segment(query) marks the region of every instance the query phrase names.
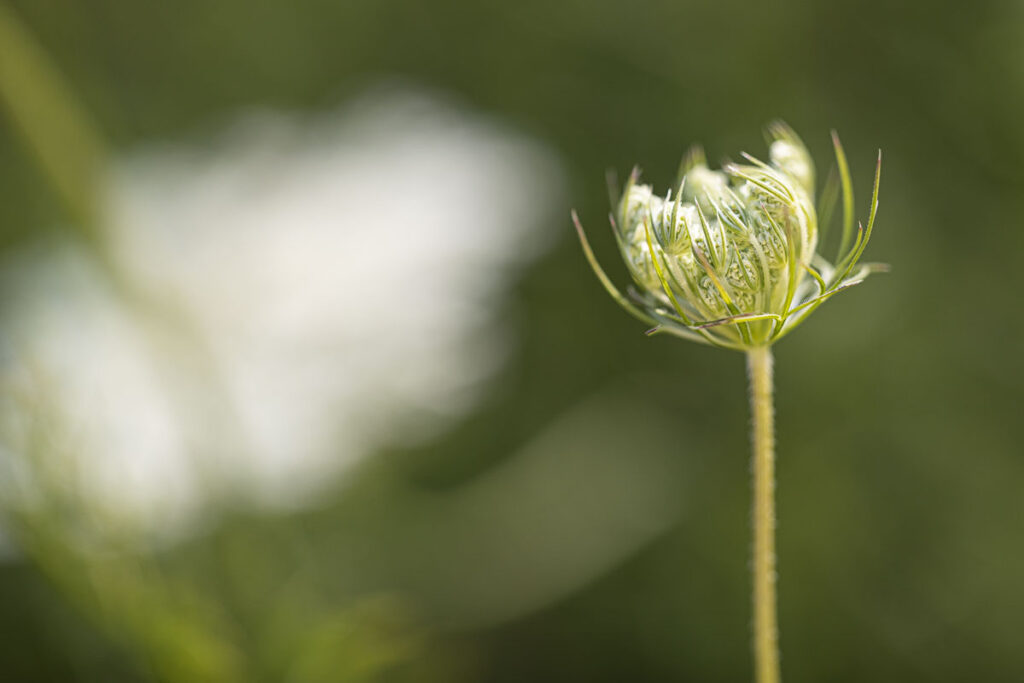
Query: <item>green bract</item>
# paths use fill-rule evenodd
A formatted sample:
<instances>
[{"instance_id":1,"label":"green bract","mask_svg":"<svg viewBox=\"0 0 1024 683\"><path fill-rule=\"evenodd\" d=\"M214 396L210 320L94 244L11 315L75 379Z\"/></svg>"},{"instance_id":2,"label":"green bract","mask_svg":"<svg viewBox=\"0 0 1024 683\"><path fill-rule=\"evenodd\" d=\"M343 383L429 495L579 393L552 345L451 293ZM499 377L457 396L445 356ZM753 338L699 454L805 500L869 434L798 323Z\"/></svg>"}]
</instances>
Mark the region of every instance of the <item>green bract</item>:
<instances>
[{"instance_id":1,"label":"green bract","mask_svg":"<svg viewBox=\"0 0 1024 683\"><path fill-rule=\"evenodd\" d=\"M726 164L721 171L709 169L698 147L685 158L678 187L661 198L649 185L639 184L639 171L634 170L622 193L610 223L634 284L624 296L611 282L596 261L574 211L574 218L588 260L608 292L629 312L652 326L650 333L667 332L693 340L740 350L769 345L796 327L824 301L843 289L860 283L871 272L882 269L877 265L857 265L871 235L877 210L881 160L879 152L867 228L858 225L854 235L853 194L846 158L837 136L833 134L839 177L831 176L822 194L823 232L841 188L843 200L843 226L837 258L831 263L815 251L819 243L819 219L814 200L814 165L798 135L782 122L769 125L769 164L744 154L745 164Z\"/></svg>"}]
</instances>

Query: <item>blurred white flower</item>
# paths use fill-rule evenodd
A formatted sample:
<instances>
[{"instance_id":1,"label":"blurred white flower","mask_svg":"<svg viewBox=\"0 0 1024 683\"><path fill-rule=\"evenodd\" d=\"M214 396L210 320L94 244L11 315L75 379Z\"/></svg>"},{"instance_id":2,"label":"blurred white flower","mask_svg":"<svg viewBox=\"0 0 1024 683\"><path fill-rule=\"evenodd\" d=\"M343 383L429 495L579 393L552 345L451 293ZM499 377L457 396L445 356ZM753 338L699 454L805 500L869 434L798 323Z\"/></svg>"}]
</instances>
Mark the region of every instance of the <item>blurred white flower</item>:
<instances>
[{"instance_id":1,"label":"blurred white flower","mask_svg":"<svg viewBox=\"0 0 1024 683\"><path fill-rule=\"evenodd\" d=\"M46 398L67 426L66 443L88 495L150 529L164 532L185 529L203 507L209 481L260 504L301 505L351 463L383 445L421 438L466 411L499 365L509 340L496 315L517 267L535 258L548 241L545 220L561 210L561 173L551 154L532 141L422 95L389 93L373 96L312 123L298 116L249 114L212 146L177 146L141 153L116 164L110 204L110 256L126 287L116 286L86 255L68 248L24 260L6 273L14 292L4 312L2 369L7 389L36 390L41 376L52 390ZM24 447L11 434L20 408L8 402L4 408L10 453Z\"/></svg>"}]
</instances>

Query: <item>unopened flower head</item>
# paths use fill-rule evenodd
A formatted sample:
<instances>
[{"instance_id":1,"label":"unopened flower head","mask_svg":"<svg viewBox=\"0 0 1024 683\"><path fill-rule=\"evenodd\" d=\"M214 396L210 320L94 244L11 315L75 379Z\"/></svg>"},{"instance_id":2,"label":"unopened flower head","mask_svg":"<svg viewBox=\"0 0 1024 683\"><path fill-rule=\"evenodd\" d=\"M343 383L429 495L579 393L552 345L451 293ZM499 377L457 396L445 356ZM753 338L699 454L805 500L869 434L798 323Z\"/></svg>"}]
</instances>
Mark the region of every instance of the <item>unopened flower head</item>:
<instances>
[{"instance_id":1,"label":"unopened flower head","mask_svg":"<svg viewBox=\"0 0 1024 683\"><path fill-rule=\"evenodd\" d=\"M770 141L768 163L744 154L745 163L728 163L720 170L709 169L700 148L694 148L683 161L678 186L661 197L650 185L640 184L637 170L630 175L611 220L616 239L636 287L623 294L612 284L595 260L577 219L586 255L609 293L631 313L653 326L651 332L665 332L724 347L742 349L771 344L802 322L816 307L839 291L859 283L878 266L857 266L872 231L877 205L880 155L867 227L854 230L852 189L845 156L837 138L833 134L838 170L822 192L822 212L828 217L841 189L843 197L843 228L837 258L832 263L816 252L819 242L819 219L814 200L815 166L802 142L787 125L776 123L767 128Z\"/></svg>"}]
</instances>

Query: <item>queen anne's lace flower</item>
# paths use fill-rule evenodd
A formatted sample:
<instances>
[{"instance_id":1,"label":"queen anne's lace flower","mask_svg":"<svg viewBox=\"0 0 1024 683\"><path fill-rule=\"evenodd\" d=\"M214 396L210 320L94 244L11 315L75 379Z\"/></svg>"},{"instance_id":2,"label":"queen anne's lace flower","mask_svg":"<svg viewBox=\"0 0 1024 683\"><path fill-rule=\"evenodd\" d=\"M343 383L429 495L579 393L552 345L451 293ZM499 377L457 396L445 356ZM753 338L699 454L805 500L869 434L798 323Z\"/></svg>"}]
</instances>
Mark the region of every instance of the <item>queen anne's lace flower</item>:
<instances>
[{"instance_id":1,"label":"queen anne's lace flower","mask_svg":"<svg viewBox=\"0 0 1024 683\"><path fill-rule=\"evenodd\" d=\"M803 321L817 306L837 292L859 283L880 266L856 265L871 235L876 213L881 158L879 154L867 227L853 227L853 194L845 156L837 136L833 137L840 180L827 183L821 203L828 216L841 188L844 212L838 257L833 264L816 252L819 241L819 223L814 201L815 166L798 136L784 123L770 125L769 164L744 154L745 164L726 164L721 171L709 169L699 148L692 149L684 161L677 189L660 198L649 185L639 184L639 171L632 172L612 217L612 227L625 262L636 286L623 296L595 261L577 217L573 214L588 259L607 290L629 312L653 326L651 332L664 332L724 347L742 349L771 344Z\"/></svg>"}]
</instances>

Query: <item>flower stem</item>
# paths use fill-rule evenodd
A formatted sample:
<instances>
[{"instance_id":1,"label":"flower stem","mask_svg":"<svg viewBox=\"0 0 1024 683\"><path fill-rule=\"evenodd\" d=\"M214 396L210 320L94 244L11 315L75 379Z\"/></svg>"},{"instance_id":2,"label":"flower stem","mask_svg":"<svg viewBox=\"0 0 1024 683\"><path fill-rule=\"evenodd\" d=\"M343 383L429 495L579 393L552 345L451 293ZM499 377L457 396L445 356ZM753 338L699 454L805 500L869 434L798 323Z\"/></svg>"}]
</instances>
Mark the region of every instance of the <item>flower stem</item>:
<instances>
[{"instance_id":1,"label":"flower stem","mask_svg":"<svg viewBox=\"0 0 1024 683\"><path fill-rule=\"evenodd\" d=\"M754 347L747 352L752 418L753 533L752 592L753 612L753 648L756 683L779 683L780 676L776 598L775 511L774 490L775 486L773 385L772 372L773 361L770 346Z\"/></svg>"}]
</instances>

